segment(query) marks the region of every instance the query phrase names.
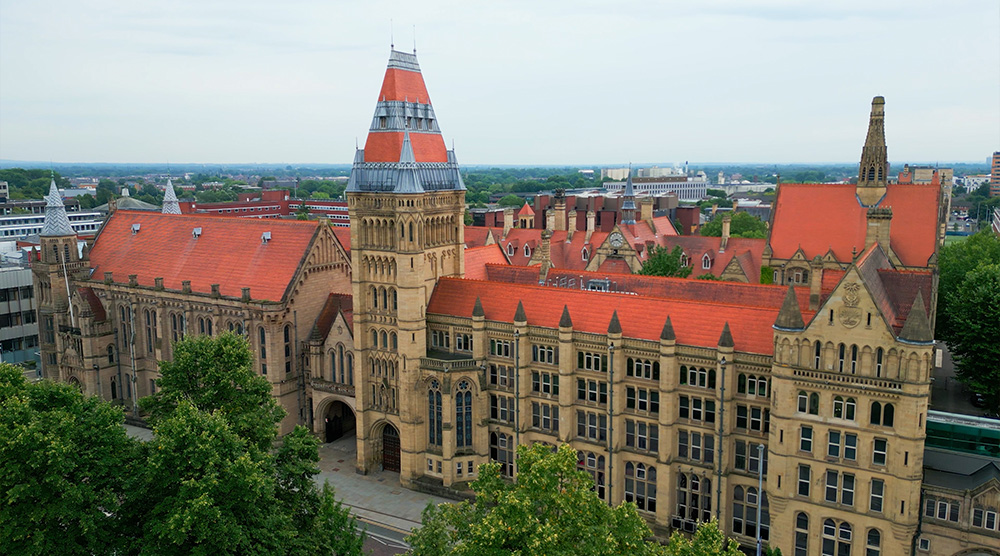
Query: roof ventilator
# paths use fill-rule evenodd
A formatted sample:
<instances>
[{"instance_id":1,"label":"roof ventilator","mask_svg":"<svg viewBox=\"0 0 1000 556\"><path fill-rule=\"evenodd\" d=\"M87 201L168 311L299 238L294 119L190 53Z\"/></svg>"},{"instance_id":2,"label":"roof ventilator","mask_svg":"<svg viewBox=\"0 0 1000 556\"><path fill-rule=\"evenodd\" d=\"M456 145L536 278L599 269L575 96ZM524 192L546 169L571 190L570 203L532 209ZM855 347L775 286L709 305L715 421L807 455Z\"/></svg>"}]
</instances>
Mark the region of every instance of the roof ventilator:
<instances>
[{"instance_id":1,"label":"roof ventilator","mask_svg":"<svg viewBox=\"0 0 1000 556\"><path fill-rule=\"evenodd\" d=\"M132 235L136 235L139 231L141 226L139 223L135 223L131 225L131 231Z\"/></svg>"},{"instance_id":2,"label":"roof ventilator","mask_svg":"<svg viewBox=\"0 0 1000 556\"><path fill-rule=\"evenodd\" d=\"M199 237L202 235L202 228L200 227L195 227L197 228L193 228L192 234L193 238L197 239Z\"/></svg>"},{"instance_id":3,"label":"roof ventilator","mask_svg":"<svg viewBox=\"0 0 1000 556\"><path fill-rule=\"evenodd\" d=\"M271 232L269 231L265 231L267 232L263 232L261 236L261 240L262 244L267 244L271 239Z\"/></svg>"}]
</instances>

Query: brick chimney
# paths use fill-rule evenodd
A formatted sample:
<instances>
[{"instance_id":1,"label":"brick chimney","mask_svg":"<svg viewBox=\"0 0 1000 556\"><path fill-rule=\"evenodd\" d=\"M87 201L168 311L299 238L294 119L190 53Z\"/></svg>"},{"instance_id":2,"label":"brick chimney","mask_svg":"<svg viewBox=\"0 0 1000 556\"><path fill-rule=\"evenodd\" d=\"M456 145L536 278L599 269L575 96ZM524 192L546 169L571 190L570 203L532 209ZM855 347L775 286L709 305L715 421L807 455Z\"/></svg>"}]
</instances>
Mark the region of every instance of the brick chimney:
<instances>
[{"instance_id":1,"label":"brick chimney","mask_svg":"<svg viewBox=\"0 0 1000 556\"><path fill-rule=\"evenodd\" d=\"M654 201L652 197L643 197L640 201L640 220L648 223L652 228L652 224L654 205Z\"/></svg>"},{"instance_id":2,"label":"brick chimney","mask_svg":"<svg viewBox=\"0 0 1000 556\"><path fill-rule=\"evenodd\" d=\"M503 208L503 230L502 239L506 238L509 232L514 226L514 212L513 208Z\"/></svg>"},{"instance_id":3,"label":"brick chimney","mask_svg":"<svg viewBox=\"0 0 1000 556\"><path fill-rule=\"evenodd\" d=\"M566 214L566 199L564 189L556 189L553 206L555 210L549 213L554 212L554 225L551 229L554 231L564 231L567 229Z\"/></svg>"},{"instance_id":4,"label":"brick chimney","mask_svg":"<svg viewBox=\"0 0 1000 556\"><path fill-rule=\"evenodd\" d=\"M577 212L575 208L569 212L567 216L568 217L567 232L567 241L571 241L576 230L577 226Z\"/></svg>"},{"instance_id":5,"label":"brick chimney","mask_svg":"<svg viewBox=\"0 0 1000 556\"><path fill-rule=\"evenodd\" d=\"M722 216L722 227L720 247L720 253L725 251L730 237L731 223L731 214L727 213Z\"/></svg>"},{"instance_id":6,"label":"brick chimney","mask_svg":"<svg viewBox=\"0 0 1000 556\"><path fill-rule=\"evenodd\" d=\"M596 213L592 210L588 210L586 214L586 231L585 242L589 243L592 235L595 229L595 225Z\"/></svg>"}]
</instances>

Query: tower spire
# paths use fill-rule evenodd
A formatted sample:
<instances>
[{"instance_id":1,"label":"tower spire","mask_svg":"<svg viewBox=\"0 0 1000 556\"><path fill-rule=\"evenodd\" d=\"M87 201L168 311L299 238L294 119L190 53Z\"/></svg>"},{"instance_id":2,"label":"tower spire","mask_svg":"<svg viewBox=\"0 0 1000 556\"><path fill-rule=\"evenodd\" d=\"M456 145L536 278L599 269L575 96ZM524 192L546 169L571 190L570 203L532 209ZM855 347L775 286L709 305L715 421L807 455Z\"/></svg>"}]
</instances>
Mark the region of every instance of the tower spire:
<instances>
[{"instance_id":1,"label":"tower spire","mask_svg":"<svg viewBox=\"0 0 1000 556\"><path fill-rule=\"evenodd\" d=\"M622 212L622 224L632 225L636 224L635 215L636 208L635 201L635 197L632 179L631 163L630 163L623 197Z\"/></svg>"},{"instance_id":2,"label":"tower spire","mask_svg":"<svg viewBox=\"0 0 1000 556\"><path fill-rule=\"evenodd\" d=\"M884 130L884 108L885 102L883 96L875 96L872 105L868 130L859 165L858 187L858 194L864 206L874 206L881 198L887 183L889 168Z\"/></svg>"},{"instance_id":3,"label":"tower spire","mask_svg":"<svg viewBox=\"0 0 1000 556\"><path fill-rule=\"evenodd\" d=\"M168 176L168 181L166 186L164 198L161 212L164 214L181 214L178 200L173 187L171 178Z\"/></svg>"},{"instance_id":4,"label":"tower spire","mask_svg":"<svg viewBox=\"0 0 1000 556\"><path fill-rule=\"evenodd\" d=\"M51 180L49 193L46 197L46 206L43 227L39 235L42 236L60 236L75 235L75 232L70 224L61 195L57 187L53 176Z\"/></svg>"}]
</instances>

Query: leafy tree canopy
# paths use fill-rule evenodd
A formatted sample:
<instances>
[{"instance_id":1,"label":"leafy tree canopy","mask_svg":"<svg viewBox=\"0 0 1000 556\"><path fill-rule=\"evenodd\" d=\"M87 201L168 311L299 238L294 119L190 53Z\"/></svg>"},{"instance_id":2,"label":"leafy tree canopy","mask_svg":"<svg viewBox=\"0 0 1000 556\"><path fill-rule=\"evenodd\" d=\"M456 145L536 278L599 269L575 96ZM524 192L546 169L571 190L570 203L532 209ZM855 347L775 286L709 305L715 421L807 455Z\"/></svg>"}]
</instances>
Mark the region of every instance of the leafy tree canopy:
<instances>
[{"instance_id":1,"label":"leafy tree canopy","mask_svg":"<svg viewBox=\"0 0 1000 556\"><path fill-rule=\"evenodd\" d=\"M1000 341L1000 286L1000 262L988 263L982 262L973 270L967 273L955 289L942 289L949 312L949 345L956 360L956 368L959 378L977 392L985 395L992 410L1000 407Z\"/></svg>"},{"instance_id":2,"label":"leafy tree canopy","mask_svg":"<svg viewBox=\"0 0 1000 556\"><path fill-rule=\"evenodd\" d=\"M730 230L730 237L739 238L757 238L759 239L767 237L767 224L755 216L745 212L730 213L731 217ZM701 228L701 236L722 237L722 223L723 213L717 213L714 219Z\"/></svg>"},{"instance_id":3,"label":"leafy tree canopy","mask_svg":"<svg viewBox=\"0 0 1000 556\"><path fill-rule=\"evenodd\" d=\"M675 246L672 251L660 246L654 246L650 252L649 256L637 274L674 277L687 278L692 272L691 266L682 266L683 252L681 246Z\"/></svg>"},{"instance_id":4,"label":"leafy tree canopy","mask_svg":"<svg viewBox=\"0 0 1000 556\"><path fill-rule=\"evenodd\" d=\"M27 383L20 368L0 363L0 460L3 464L0 481L0 554L101 554L113 552L119 545L118 527L120 505L127 492L125 478L134 472L138 443L127 436L123 426L123 411L95 398L85 396L71 385L48 382Z\"/></svg>"},{"instance_id":5,"label":"leafy tree canopy","mask_svg":"<svg viewBox=\"0 0 1000 556\"><path fill-rule=\"evenodd\" d=\"M942 293L938 300L936 327L936 337L951 344L957 339L952 317L952 301L955 296L949 296L947 292L954 292L965 279L967 274L982 264L1000 264L1000 239L987 230L973 235L962 241L945 245L939 252L939 266L940 278L938 291Z\"/></svg>"},{"instance_id":6,"label":"leafy tree canopy","mask_svg":"<svg viewBox=\"0 0 1000 556\"><path fill-rule=\"evenodd\" d=\"M519 207L525 204L525 200L522 198L512 194L505 196L499 200L499 205L503 207Z\"/></svg>"},{"instance_id":7,"label":"leafy tree canopy","mask_svg":"<svg viewBox=\"0 0 1000 556\"><path fill-rule=\"evenodd\" d=\"M261 449L269 448L277 433L277 423L287 414L273 398L271 384L252 370L253 356L248 343L243 337L227 332L215 338L204 336L188 337L174 345L173 360L160 362L161 378L157 381L158 391L153 395L140 400L141 407L149 413L149 420L154 426L177 408L182 401L189 401L199 410L209 412L219 411L232 428L235 434Z\"/></svg>"}]
</instances>

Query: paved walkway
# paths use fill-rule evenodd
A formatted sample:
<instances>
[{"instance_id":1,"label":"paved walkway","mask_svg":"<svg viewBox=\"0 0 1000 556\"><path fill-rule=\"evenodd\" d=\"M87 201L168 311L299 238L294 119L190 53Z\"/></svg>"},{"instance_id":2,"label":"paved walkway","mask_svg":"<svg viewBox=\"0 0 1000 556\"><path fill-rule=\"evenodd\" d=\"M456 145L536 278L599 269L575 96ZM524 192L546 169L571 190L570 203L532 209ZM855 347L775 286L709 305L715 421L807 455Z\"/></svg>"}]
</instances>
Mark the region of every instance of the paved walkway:
<instances>
[{"instance_id":1,"label":"paved walkway","mask_svg":"<svg viewBox=\"0 0 1000 556\"><path fill-rule=\"evenodd\" d=\"M357 516L367 522L372 522L405 536L413 528L419 525L421 513L428 503L454 502L446 499L405 489L400 486L398 473L384 471L363 475L356 473L356 437L350 436L331 443L320 445L320 471L316 482L328 481L335 489L336 497Z\"/></svg>"}]
</instances>

